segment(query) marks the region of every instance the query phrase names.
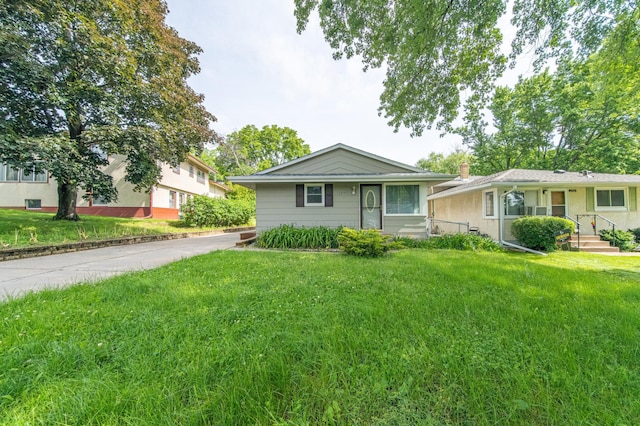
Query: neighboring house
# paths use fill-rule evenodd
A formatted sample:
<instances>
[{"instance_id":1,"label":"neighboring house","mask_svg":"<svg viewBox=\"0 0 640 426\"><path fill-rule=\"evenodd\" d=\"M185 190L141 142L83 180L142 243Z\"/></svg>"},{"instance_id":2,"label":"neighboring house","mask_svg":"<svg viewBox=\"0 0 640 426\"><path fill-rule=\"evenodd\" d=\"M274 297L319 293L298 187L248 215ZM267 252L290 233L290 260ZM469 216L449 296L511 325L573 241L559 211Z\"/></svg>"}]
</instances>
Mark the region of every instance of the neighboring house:
<instances>
[{"instance_id":1,"label":"neighboring house","mask_svg":"<svg viewBox=\"0 0 640 426\"><path fill-rule=\"evenodd\" d=\"M434 186L428 198L434 221L434 226L438 226L438 220L464 222L497 240L500 236L500 221L504 221L504 240L514 240L510 230L512 220L525 215L550 215L570 218L575 221L579 215L582 233L594 233L591 223L595 220L596 230L611 228L607 220L616 224L616 228L624 230L640 227L640 215L638 211L638 194L640 186L640 176L578 172L510 169L490 176L460 179ZM503 208L499 208L501 195L504 200Z\"/></svg>"},{"instance_id":2,"label":"neighboring house","mask_svg":"<svg viewBox=\"0 0 640 426\"><path fill-rule=\"evenodd\" d=\"M325 226L334 227L343 226L359 229L376 229L388 234L409 235L420 237L426 236L428 211L427 206L427 188L433 184L451 180L455 175L437 174L371 154L343 144L338 144L272 168L247 176L229 177L230 181L256 190L256 227L258 232L285 224L300 226Z\"/></svg>"},{"instance_id":3,"label":"neighboring house","mask_svg":"<svg viewBox=\"0 0 640 426\"><path fill-rule=\"evenodd\" d=\"M162 179L148 192L134 192L134 186L125 180L125 164L122 156L115 155L109 157L109 165L102 170L113 177L113 182L118 191L118 202L104 202L98 194L92 194L87 201L82 197L83 193L78 192L77 211L80 215L95 215L125 217L151 217L161 219L177 219L179 215L179 208L190 197L197 195L205 195L211 197L224 197L229 188L209 178L216 171L192 155L175 168L167 164L161 164ZM0 208L25 209L52 212L57 211L57 182L46 173L35 174L27 170L14 169L5 164L0 164Z\"/></svg>"}]
</instances>

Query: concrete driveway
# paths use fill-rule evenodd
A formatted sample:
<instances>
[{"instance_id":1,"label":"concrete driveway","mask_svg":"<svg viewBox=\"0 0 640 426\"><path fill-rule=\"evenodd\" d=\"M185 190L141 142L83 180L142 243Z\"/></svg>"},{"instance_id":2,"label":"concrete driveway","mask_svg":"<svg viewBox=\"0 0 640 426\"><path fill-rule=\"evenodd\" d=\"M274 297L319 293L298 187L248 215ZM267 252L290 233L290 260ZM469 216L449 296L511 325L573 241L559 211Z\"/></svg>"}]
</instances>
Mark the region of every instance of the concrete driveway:
<instances>
[{"instance_id":1,"label":"concrete driveway","mask_svg":"<svg viewBox=\"0 0 640 426\"><path fill-rule=\"evenodd\" d=\"M239 233L226 233L217 235L187 238L121 246L108 247L69 253L0 262L0 300L5 300L10 297L18 297L30 291L35 291L46 288L56 288L82 282L90 282L127 272L154 268L181 259L213 251L233 248L240 239Z\"/></svg>"}]
</instances>

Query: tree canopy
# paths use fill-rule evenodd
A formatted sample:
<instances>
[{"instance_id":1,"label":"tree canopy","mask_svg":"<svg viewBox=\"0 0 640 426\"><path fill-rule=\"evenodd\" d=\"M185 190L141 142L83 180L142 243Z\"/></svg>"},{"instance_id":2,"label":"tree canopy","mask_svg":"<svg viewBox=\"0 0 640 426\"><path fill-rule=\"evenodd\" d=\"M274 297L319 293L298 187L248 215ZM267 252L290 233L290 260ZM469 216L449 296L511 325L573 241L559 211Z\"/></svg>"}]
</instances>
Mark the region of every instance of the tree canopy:
<instances>
[{"instance_id":1,"label":"tree canopy","mask_svg":"<svg viewBox=\"0 0 640 426\"><path fill-rule=\"evenodd\" d=\"M176 164L191 151L201 150L204 144L216 140L216 133L209 128L215 118L203 108L203 97L188 87L187 78L200 71L196 56L201 50L197 45L182 38L163 20L168 10L163 0L112 1L108 0L81 1L65 0L40 1L34 0L0 0L0 160L16 167L34 167L39 170L47 170L58 182L59 206L57 218L76 219L75 205L78 187L89 193L98 193L107 200L116 199L117 194L110 177L100 172L100 166L107 164L104 154L122 154L126 159L127 179L141 189L149 189L160 177L159 161Z\"/></svg>"},{"instance_id":2,"label":"tree canopy","mask_svg":"<svg viewBox=\"0 0 640 426\"><path fill-rule=\"evenodd\" d=\"M491 0L486 2L437 0L433 1L397 0L365 1L339 0L295 0L298 31L304 30L313 11L317 9L326 40L334 51L334 58L360 56L365 69L386 66L386 76L379 110L396 130L402 126L410 128L414 136L435 124L448 130L461 105L461 92L472 92L478 99L486 100L492 91L492 84L505 68L508 59L501 49L503 37L498 20L507 13L507 0ZM516 36L511 42L513 60L529 46L534 46L539 70L547 58L574 56L585 58L602 47L602 41L617 27L632 26L639 9L636 1L610 0L513 0L511 23L516 27ZM625 42L629 40L629 32L618 34ZM618 50L618 46L611 44L611 50Z\"/></svg>"},{"instance_id":3,"label":"tree canopy","mask_svg":"<svg viewBox=\"0 0 640 426\"><path fill-rule=\"evenodd\" d=\"M453 152L445 156L444 154L432 152L425 158L420 159L416 164L416 166L435 173L454 174L458 174L460 171L460 166L463 162L467 162L472 167L474 167L475 157L460 147L457 147Z\"/></svg>"},{"instance_id":4,"label":"tree canopy","mask_svg":"<svg viewBox=\"0 0 640 426\"><path fill-rule=\"evenodd\" d=\"M637 17L635 26L618 26L604 42L602 49L582 61L570 59L561 61L557 70L553 73L546 71L530 78L520 80L514 88L498 87L489 106L495 131L490 134L481 103L469 102L464 126L457 130L476 157L484 159L473 173L486 174L511 168L534 168L543 169L588 170L613 173L639 173L640 168L640 28ZM621 40L626 42L619 46Z\"/></svg>"},{"instance_id":5,"label":"tree canopy","mask_svg":"<svg viewBox=\"0 0 640 426\"><path fill-rule=\"evenodd\" d=\"M276 125L264 126L260 130L254 125L247 125L240 130L229 134L218 145L213 154L215 166L222 174L226 176L251 174L286 162L310 153L310 147L298 136L296 131L287 127L280 127Z\"/></svg>"}]
</instances>

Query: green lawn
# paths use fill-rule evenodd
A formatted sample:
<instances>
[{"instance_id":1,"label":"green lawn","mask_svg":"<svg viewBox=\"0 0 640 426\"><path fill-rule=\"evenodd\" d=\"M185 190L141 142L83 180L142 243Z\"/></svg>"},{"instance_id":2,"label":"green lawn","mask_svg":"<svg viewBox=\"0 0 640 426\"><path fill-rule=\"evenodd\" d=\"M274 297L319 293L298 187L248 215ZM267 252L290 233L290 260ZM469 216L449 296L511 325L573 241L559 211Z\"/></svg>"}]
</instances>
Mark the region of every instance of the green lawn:
<instances>
[{"instance_id":1,"label":"green lawn","mask_svg":"<svg viewBox=\"0 0 640 426\"><path fill-rule=\"evenodd\" d=\"M125 237L129 236L174 233L193 232L214 229L212 228L187 228L179 221L91 216L84 214L79 222L67 221L52 221L54 214L42 213L20 210L0 209L0 248L64 243Z\"/></svg>"},{"instance_id":2,"label":"green lawn","mask_svg":"<svg viewBox=\"0 0 640 426\"><path fill-rule=\"evenodd\" d=\"M97 425L244 424L559 424L639 424L640 418L640 265L639 258L609 257L579 253L555 253L546 258L523 254L409 250L372 260L327 253L224 251L180 261L161 268L58 291L46 291L0 304L0 424L93 424Z\"/></svg>"}]
</instances>

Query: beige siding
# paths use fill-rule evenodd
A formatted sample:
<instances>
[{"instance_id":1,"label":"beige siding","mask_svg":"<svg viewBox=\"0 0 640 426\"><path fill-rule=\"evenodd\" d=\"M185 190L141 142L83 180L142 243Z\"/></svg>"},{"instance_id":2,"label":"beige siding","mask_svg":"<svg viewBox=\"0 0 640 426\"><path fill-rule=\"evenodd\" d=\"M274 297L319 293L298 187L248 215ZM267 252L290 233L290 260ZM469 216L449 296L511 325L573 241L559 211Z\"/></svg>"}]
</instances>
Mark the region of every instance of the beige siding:
<instances>
[{"instance_id":1,"label":"beige siding","mask_svg":"<svg viewBox=\"0 0 640 426\"><path fill-rule=\"evenodd\" d=\"M48 182L0 182L0 207L25 207L25 199L40 199L42 207L53 207L57 206L57 183L54 179L50 178Z\"/></svg>"},{"instance_id":2,"label":"beige siding","mask_svg":"<svg viewBox=\"0 0 640 426\"><path fill-rule=\"evenodd\" d=\"M209 195L209 173L205 170L187 162L181 162L179 168L179 173L175 173L170 165L164 163L161 168L162 177L160 181L160 185L167 188L171 188L176 191L197 195ZM204 182L197 182L197 172L200 171L204 173ZM193 176L189 176L189 168L193 166Z\"/></svg>"},{"instance_id":3,"label":"beige siding","mask_svg":"<svg viewBox=\"0 0 640 426\"><path fill-rule=\"evenodd\" d=\"M316 226L328 226L332 227L345 226L355 228L359 227L358 205L359 207L358 194L353 195L351 188L353 184L349 183L334 184L334 207L296 207L296 184L288 183L286 184L258 184L256 189L257 203L256 221L258 231L275 227L284 224L292 224L309 227Z\"/></svg>"},{"instance_id":4,"label":"beige siding","mask_svg":"<svg viewBox=\"0 0 640 426\"><path fill-rule=\"evenodd\" d=\"M319 174L359 174L382 173L399 173L406 172L409 170L370 158L342 149L338 149L304 161L279 169L273 174L306 174L310 175Z\"/></svg>"},{"instance_id":5,"label":"beige siding","mask_svg":"<svg viewBox=\"0 0 640 426\"><path fill-rule=\"evenodd\" d=\"M603 210L587 211L586 198L586 194L587 188L576 188L574 192L568 192L569 215L575 219L576 215L591 214L597 214L606 218L616 223L618 229L626 230L640 227L640 212L638 209L640 205L636 205L636 212L629 209L628 187L626 190L625 198L627 205L627 211L609 211ZM581 218L580 220L583 230L588 229L587 233L591 231L590 218ZM597 219L597 223L598 229L608 228L608 224L600 219ZM606 188L603 186L594 185L598 188ZM636 190L640 196L640 187Z\"/></svg>"},{"instance_id":6,"label":"beige siding","mask_svg":"<svg viewBox=\"0 0 640 426\"><path fill-rule=\"evenodd\" d=\"M208 171L197 165L186 161L180 164L180 173L175 173L169 165L164 163L161 167L162 177L159 184L154 188L153 203L155 207L169 207L169 191L176 191L176 204L179 203L179 194L192 195L204 195L214 197L224 196L224 191L220 188L209 184ZM41 199L42 207L57 207L57 182L51 177L47 183L0 182L0 207L23 207L26 199ZM118 192L118 201L107 203L107 207L150 207L151 202L149 193L143 190L139 192L134 190L134 185L126 181L126 165L124 161L125 157L120 155L111 155L109 159L109 164L102 170L107 174L112 176L114 185ZM77 207L88 207L90 202L81 197L86 194L79 187L77 202ZM204 172L204 183L197 182L197 170ZM190 177L189 172L190 165L194 168L194 175Z\"/></svg>"},{"instance_id":7,"label":"beige siding","mask_svg":"<svg viewBox=\"0 0 640 426\"><path fill-rule=\"evenodd\" d=\"M134 185L125 180L126 172L126 165L124 162L124 156L110 156L110 164L103 169L104 173L112 176L114 185L118 192L118 200L115 202L109 202L106 206L113 207L150 207L150 197L148 193L134 191ZM84 192L79 188L77 203L77 207L89 207L89 202L83 198Z\"/></svg>"},{"instance_id":8,"label":"beige siding","mask_svg":"<svg viewBox=\"0 0 640 426\"><path fill-rule=\"evenodd\" d=\"M487 219L483 218L482 202L482 191L462 194L455 196L433 200L432 205L436 225L444 232L457 232L459 228L455 225L437 222L438 219L447 221L458 222L469 222L469 227L477 227L481 233L487 234L496 240L499 239L499 221L497 217L494 219Z\"/></svg>"},{"instance_id":9,"label":"beige siding","mask_svg":"<svg viewBox=\"0 0 640 426\"><path fill-rule=\"evenodd\" d=\"M640 213L629 208L624 211L605 211L601 210L587 211L586 196L587 187L558 188L551 186L543 188L526 189L527 198L526 205L550 206L550 191L566 191L567 215L574 219L579 215L589 215L598 214L616 223L619 229L625 230L640 227ZM435 213L435 218L449 221L468 222L473 227L478 227L480 232L488 234L495 239L499 239L499 221L498 216L494 219L483 218L483 207L482 203L483 191L479 190L474 192L438 199L432 201L432 208ZM510 230L514 218L505 218L505 239L510 240L515 239ZM591 233L590 217L584 217L580 219L583 232ZM608 224L603 219L597 219L598 230L608 228ZM445 231L452 232L457 229L454 225L438 224ZM509 187L497 190L495 203L499 203L498 196ZM628 205L628 189L626 196Z\"/></svg>"}]
</instances>

